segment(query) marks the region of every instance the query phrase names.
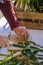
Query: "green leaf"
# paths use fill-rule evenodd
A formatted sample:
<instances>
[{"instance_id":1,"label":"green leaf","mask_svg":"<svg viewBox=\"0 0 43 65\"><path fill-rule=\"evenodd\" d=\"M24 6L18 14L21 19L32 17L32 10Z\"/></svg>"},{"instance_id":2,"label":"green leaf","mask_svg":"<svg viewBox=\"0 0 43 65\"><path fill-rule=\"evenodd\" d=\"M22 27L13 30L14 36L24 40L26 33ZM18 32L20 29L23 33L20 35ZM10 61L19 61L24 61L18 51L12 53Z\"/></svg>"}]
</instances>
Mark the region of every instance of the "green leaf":
<instances>
[{"instance_id":1,"label":"green leaf","mask_svg":"<svg viewBox=\"0 0 43 65\"><path fill-rule=\"evenodd\" d=\"M41 50L39 48L30 46L30 48L33 52L35 54L39 52Z\"/></svg>"},{"instance_id":2,"label":"green leaf","mask_svg":"<svg viewBox=\"0 0 43 65\"><path fill-rule=\"evenodd\" d=\"M36 60L37 58L33 52L28 48L22 50L22 54L26 56L28 58L32 60Z\"/></svg>"}]
</instances>

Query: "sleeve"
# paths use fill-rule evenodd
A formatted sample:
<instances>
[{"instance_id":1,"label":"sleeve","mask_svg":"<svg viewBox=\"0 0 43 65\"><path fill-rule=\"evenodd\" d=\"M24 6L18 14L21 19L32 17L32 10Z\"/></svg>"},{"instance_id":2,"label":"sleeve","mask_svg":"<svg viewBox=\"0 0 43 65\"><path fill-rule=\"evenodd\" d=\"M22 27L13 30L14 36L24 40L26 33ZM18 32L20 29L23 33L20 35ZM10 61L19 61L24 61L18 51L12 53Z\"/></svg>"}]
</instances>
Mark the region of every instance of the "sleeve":
<instances>
[{"instance_id":1,"label":"sleeve","mask_svg":"<svg viewBox=\"0 0 43 65\"><path fill-rule=\"evenodd\" d=\"M0 8L3 14L8 21L9 24L12 30L14 30L12 29L19 26L19 23L16 16L12 6L11 0L7 0L6 3L2 4L1 2L0 4Z\"/></svg>"}]
</instances>

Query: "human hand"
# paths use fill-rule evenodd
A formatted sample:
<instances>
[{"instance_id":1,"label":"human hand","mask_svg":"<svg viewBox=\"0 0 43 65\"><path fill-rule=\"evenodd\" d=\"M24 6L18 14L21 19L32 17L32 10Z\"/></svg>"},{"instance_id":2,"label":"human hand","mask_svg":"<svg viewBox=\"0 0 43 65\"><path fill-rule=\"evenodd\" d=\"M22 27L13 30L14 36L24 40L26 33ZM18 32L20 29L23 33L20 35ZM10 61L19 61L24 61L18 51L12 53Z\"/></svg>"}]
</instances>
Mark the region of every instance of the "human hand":
<instances>
[{"instance_id":1,"label":"human hand","mask_svg":"<svg viewBox=\"0 0 43 65\"><path fill-rule=\"evenodd\" d=\"M27 31L26 27L20 26L13 29L13 31L15 31L19 38L23 40L27 40L29 35L29 33Z\"/></svg>"},{"instance_id":2,"label":"human hand","mask_svg":"<svg viewBox=\"0 0 43 65\"><path fill-rule=\"evenodd\" d=\"M7 37L0 35L0 47L7 47L9 44L9 39L8 41Z\"/></svg>"}]
</instances>

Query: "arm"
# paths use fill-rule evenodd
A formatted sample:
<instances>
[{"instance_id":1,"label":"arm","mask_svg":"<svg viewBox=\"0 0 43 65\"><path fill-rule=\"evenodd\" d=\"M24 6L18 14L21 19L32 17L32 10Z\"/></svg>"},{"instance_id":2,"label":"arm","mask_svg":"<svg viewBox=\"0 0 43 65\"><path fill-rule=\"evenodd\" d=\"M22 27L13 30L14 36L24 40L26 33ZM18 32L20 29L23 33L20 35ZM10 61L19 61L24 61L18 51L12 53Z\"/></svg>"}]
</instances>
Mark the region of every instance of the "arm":
<instances>
[{"instance_id":1,"label":"arm","mask_svg":"<svg viewBox=\"0 0 43 65\"><path fill-rule=\"evenodd\" d=\"M0 3L0 8L3 14L8 21L9 24L11 28L15 33L16 31L16 33L18 36L19 37L22 39L27 40L28 36L28 33L25 27L20 26L22 27L20 27L17 19L14 11L12 5L11 0L8 0L3 3Z\"/></svg>"},{"instance_id":2,"label":"arm","mask_svg":"<svg viewBox=\"0 0 43 65\"><path fill-rule=\"evenodd\" d=\"M0 8L3 14L8 21L9 24L12 30L14 30L12 29L19 26L19 24L14 11L12 5L11 0L8 0L4 3L0 3Z\"/></svg>"}]
</instances>

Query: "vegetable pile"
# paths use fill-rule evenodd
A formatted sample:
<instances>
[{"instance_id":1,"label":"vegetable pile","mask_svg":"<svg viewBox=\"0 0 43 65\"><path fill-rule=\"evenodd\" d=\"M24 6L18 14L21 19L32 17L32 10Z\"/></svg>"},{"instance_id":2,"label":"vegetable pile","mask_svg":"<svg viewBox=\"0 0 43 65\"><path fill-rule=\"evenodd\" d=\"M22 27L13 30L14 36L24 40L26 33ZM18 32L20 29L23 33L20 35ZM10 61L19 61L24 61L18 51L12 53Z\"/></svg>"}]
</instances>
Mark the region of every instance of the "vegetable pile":
<instances>
[{"instance_id":1,"label":"vegetable pile","mask_svg":"<svg viewBox=\"0 0 43 65\"><path fill-rule=\"evenodd\" d=\"M11 55L10 56L6 56L6 58L4 60L0 61L0 65L43 65L43 55L41 54L40 53L43 53L43 47L31 41L20 41L20 42L18 42L19 44L18 44L18 48L19 46L23 46L22 49L15 52L11 52ZM42 61L40 61L41 59ZM41 52L39 53L39 52ZM14 46L13 46L14 47ZM13 50L12 51L13 51Z\"/></svg>"},{"instance_id":2,"label":"vegetable pile","mask_svg":"<svg viewBox=\"0 0 43 65\"><path fill-rule=\"evenodd\" d=\"M14 4L14 6L20 10L21 11L30 11L39 12L43 12L43 0L13 0Z\"/></svg>"}]
</instances>

